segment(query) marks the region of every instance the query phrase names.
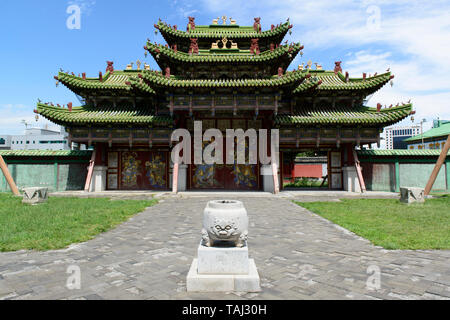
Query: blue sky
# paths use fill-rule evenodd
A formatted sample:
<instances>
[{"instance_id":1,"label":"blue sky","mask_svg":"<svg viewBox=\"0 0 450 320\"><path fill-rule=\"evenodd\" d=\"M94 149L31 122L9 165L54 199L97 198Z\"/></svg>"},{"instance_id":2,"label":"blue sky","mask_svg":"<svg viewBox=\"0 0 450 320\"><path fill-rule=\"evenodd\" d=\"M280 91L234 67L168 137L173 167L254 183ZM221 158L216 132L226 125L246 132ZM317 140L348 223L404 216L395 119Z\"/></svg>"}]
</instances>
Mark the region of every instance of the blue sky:
<instances>
[{"instance_id":1,"label":"blue sky","mask_svg":"<svg viewBox=\"0 0 450 320\"><path fill-rule=\"evenodd\" d=\"M157 67L150 56L145 60L143 47L147 38L164 44L161 35L155 35L153 24L160 18L184 30L189 15L196 16L196 24L210 24L213 19L223 15L236 19L239 25L253 25L253 17L261 17L264 30L289 18L294 27L286 39L305 44L304 57L297 57L290 69L309 60L323 65L325 69L333 69L335 61L342 61L343 71L349 71L351 76L360 77L362 73L382 73L389 67L395 75L394 86L387 85L371 98L369 105L374 107L378 102L389 105L412 100L416 110L416 123L425 117L429 122L424 127L429 127L434 118L450 119L450 1L385 1L319 0L309 1L287 0L248 0L244 1L226 0L191 1L181 0L158 1L56 0L0 0L0 37L1 41L0 60L2 76L0 80L0 134L18 134L23 131L22 118L32 124L43 125L47 123L43 118L36 123L33 112L38 98L43 101L64 104L72 101L77 106L78 100L68 89L61 85L57 89L54 78L60 68L77 73L86 72L88 76L97 76L99 71L105 71L106 60L114 61L116 69L124 69L127 64L138 59L150 63L153 68ZM65 10L74 3L81 8L81 29L69 30L65 24L70 15ZM411 123L409 118L401 123L407 125Z\"/></svg>"}]
</instances>

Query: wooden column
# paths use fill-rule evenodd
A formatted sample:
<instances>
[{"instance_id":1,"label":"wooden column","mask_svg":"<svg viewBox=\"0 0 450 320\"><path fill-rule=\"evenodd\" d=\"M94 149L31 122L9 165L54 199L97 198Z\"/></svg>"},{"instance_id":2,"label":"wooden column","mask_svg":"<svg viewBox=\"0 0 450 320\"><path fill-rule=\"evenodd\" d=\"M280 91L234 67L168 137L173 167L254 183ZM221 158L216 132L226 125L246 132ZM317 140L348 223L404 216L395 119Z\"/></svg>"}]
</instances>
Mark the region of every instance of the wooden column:
<instances>
[{"instance_id":1,"label":"wooden column","mask_svg":"<svg viewBox=\"0 0 450 320\"><path fill-rule=\"evenodd\" d=\"M92 180L93 171L95 164L96 155L96 151L95 148L92 154L91 159L89 164L87 177L84 190L85 192L89 192L90 187Z\"/></svg>"},{"instance_id":2,"label":"wooden column","mask_svg":"<svg viewBox=\"0 0 450 320\"><path fill-rule=\"evenodd\" d=\"M427 184L425 188L425 195L429 195L439 172L447 156L447 154L450 148L450 135L449 135L445 144L443 148L435 166Z\"/></svg>"},{"instance_id":3,"label":"wooden column","mask_svg":"<svg viewBox=\"0 0 450 320\"><path fill-rule=\"evenodd\" d=\"M19 190L18 189L13 179L5 162L2 156L0 154L0 167L3 173L10 188L14 195L19 196L20 196Z\"/></svg>"},{"instance_id":4,"label":"wooden column","mask_svg":"<svg viewBox=\"0 0 450 320\"><path fill-rule=\"evenodd\" d=\"M237 92L233 92L233 115L236 116L237 114Z\"/></svg>"},{"instance_id":5,"label":"wooden column","mask_svg":"<svg viewBox=\"0 0 450 320\"><path fill-rule=\"evenodd\" d=\"M395 160L395 185L396 183L395 190L396 192L400 192L400 173L399 164L399 160L397 157Z\"/></svg>"}]
</instances>

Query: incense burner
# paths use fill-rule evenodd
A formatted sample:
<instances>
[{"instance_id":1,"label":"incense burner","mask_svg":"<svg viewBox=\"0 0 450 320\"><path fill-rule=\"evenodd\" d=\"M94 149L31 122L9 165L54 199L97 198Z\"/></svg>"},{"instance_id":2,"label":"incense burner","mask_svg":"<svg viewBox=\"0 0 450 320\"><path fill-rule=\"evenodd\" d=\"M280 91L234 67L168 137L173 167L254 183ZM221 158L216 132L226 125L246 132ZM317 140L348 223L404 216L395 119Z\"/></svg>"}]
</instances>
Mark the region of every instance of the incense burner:
<instances>
[{"instance_id":1,"label":"incense burner","mask_svg":"<svg viewBox=\"0 0 450 320\"><path fill-rule=\"evenodd\" d=\"M204 211L202 235L202 245L209 247L242 247L246 246L248 233L248 217L247 212L242 202L234 200L216 200L208 202L208 203Z\"/></svg>"}]
</instances>

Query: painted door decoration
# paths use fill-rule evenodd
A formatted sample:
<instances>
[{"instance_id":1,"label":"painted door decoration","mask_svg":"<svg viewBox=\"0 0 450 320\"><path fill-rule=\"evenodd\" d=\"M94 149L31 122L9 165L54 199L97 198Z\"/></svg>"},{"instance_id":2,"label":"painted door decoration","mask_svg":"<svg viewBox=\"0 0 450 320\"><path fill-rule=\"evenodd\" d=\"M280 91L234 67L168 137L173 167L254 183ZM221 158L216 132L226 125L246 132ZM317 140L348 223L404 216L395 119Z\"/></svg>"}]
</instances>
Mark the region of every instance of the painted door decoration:
<instances>
[{"instance_id":1,"label":"painted door decoration","mask_svg":"<svg viewBox=\"0 0 450 320\"><path fill-rule=\"evenodd\" d=\"M212 165L204 164L191 166L191 189L216 189L239 190L254 190L258 189L259 185L258 165L245 165L237 164L237 159L235 154L235 164L229 165L225 164L216 164ZM246 161L248 161L248 146L246 146L246 155L247 157ZM203 143L203 150L209 144ZM226 159L224 153L224 163Z\"/></svg>"},{"instance_id":2,"label":"painted door decoration","mask_svg":"<svg viewBox=\"0 0 450 320\"><path fill-rule=\"evenodd\" d=\"M150 189L168 189L167 182L167 153L161 153L151 152L149 161L145 161L145 168L147 180L148 186L149 184Z\"/></svg>"},{"instance_id":3,"label":"painted door decoration","mask_svg":"<svg viewBox=\"0 0 450 320\"><path fill-rule=\"evenodd\" d=\"M108 190L163 190L168 189L168 159L167 152L133 151L116 151L108 153Z\"/></svg>"},{"instance_id":4,"label":"painted door decoration","mask_svg":"<svg viewBox=\"0 0 450 320\"><path fill-rule=\"evenodd\" d=\"M334 151L329 153L329 174L330 188L333 189L341 189L343 188L342 183L342 169L341 152L334 152Z\"/></svg>"}]
</instances>

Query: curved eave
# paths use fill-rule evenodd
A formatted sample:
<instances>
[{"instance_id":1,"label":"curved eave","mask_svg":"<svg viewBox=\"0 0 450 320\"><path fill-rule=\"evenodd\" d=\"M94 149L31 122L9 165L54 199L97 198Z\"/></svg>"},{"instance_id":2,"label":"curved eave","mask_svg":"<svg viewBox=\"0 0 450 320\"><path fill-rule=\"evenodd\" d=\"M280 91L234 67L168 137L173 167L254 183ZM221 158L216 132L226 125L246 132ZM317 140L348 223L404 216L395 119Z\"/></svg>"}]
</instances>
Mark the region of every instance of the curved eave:
<instances>
[{"instance_id":1,"label":"curved eave","mask_svg":"<svg viewBox=\"0 0 450 320\"><path fill-rule=\"evenodd\" d=\"M188 32L180 30L175 30L165 23L161 21L154 25L160 31L164 38L169 37L167 38L175 39L179 38L183 39L196 38L210 39L214 39L222 37L229 37L234 39L269 38L274 37L283 36L289 31L290 27L289 22L285 22L272 30L267 30L259 33L255 31L252 32L244 31L237 26L236 28L230 27L228 31L224 31L225 28L220 28L220 25L215 31L215 28L204 28L208 26L201 26L203 30L208 30L206 31L196 31Z\"/></svg>"},{"instance_id":2,"label":"curved eave","mask_svg":"<svg viewBox=\"0 0 450 320\"><path fill-rule=\"evenodd\" d=\"M405 105L388 109L383 109L378 113L375 108L361 107L353 109L349 107L337 107L333 109L330 107L317 107L314 109L310 108L299 110L295 115L278 115L275 119L275 124L278 126L288 126L307 125L321 126L332 125L355 126L360 125L372 127L382 127L394 124L404 119L410 115L412 111L412 104Z\"/></svg>"},{"instance_id":3,"label":"curved eave","mask_svg":"<svg viewBox=\"0 0 450 320\"><path fill-rule=\"evenodd\" d=\"M59 72L55 79L62 83L65 86L75 93L82 95L92 91L97 92L108 93L112 93L116 92L122 95L129 95L133 91L133 87L130 86L126 83L129 82L129 77L134 73L130 72L130 76L124 72L116 72L112 74L108 72L104 74L102 81L100 81L100 78L89 78L83 79L83 78L65 73Z\"/></svg>"},{"instance_id":4,"label":"curved eave","mask_svg":"<svg viewBox=\"0 0 450 320\"><path fill-rule=\"evenodd\" d=\"M208 80L198 79L194 80L178 79L174 76L167 78L158 72L153 71L144 71L141 76L144 80L145 83L153 88L159 87L164 89L169 88L238 88L251 87L255 88L274 87L285 87L289 86L294 87L298 86L304 79L308 77L308 72L290 72L280 77L274 76L268 79L231 79L227 80L207 79Z\"/></svg>"},{"instance_id":5,"label":"curved eave","mask_svg":"<svg viewBox=\"0 0 450 320\"><path fill-rule=\"evenodd\" d=\"M152 125L165 126L169 126L173 125L173 120L169 117L151 115L148 111L142 108L135 109L127 108L100 107L96 108L90 106L74 107L70 112L68 109L42 104L38 104L35 112L47 119L57 124L65 126L96 125L102 126L113 125L139 125L148 126Z\"/></svg>"},{"instance_id":6,"label":"curved eave","mask_svg":"<svg viewBox=\"0 0 450 320\"><path fill-rule=\"evenodd\" d=\"M170 65L187 63L188 64L192 63L199 64L211 63L230 64L271 64L280 59L285 59L288 66L302 48L304 47L301 44L287 45L280 46L272 51L268 50L263 52L258 55L246 54L212 54L202 55L190 54L178 51L176 53L173 49L160 45L156 45L148 42L146 48L162 68L166 67L160 63L163 60L168 61Z\"/></svg>"},{"instance_id":7,"label":"curved eave","mask_svg":"<svg viewBox=\"0 0 450 320\"><path fill-rule=\"evenodd\" d=\"M347 82L344 75L340 72L336 74L332 71L322 71L310 70L312 76L311 81L316 83L321 81L319 85L303 86L296 87L295 93L300 94L312 89L314 90L316 94L321 94L328 95L332 92L345 92L349 94L360 92L367 94L372 94L384 86L394 77L390 72L366 78L367 79L359 78L349 78Z\"/></svg>"}]
</instances>

